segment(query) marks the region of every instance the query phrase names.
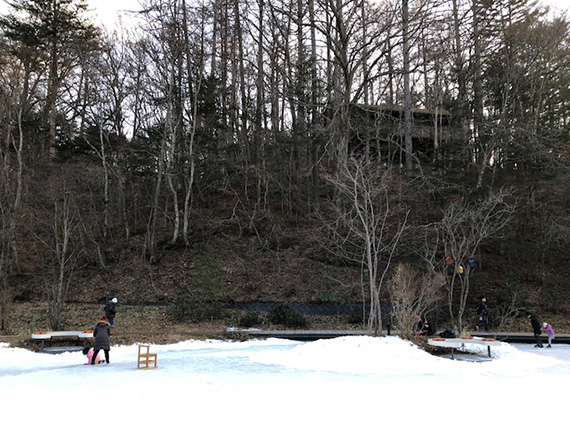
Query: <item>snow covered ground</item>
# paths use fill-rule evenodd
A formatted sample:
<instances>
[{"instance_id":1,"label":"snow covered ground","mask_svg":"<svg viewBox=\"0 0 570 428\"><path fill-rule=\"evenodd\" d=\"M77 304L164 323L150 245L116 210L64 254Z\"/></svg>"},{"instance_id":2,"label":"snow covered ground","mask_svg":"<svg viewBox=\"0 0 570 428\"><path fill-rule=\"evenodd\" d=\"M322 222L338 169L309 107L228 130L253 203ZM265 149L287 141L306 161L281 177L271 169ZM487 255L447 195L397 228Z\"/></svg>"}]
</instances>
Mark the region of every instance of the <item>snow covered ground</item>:
<instances>
[{"instance_id":1,"label":"snow covered ground","mask_svg":"<svg viewBox=\"0 0 570 428\"><path fill-rule=\"evenodd\" d=\"M158 354L158 370L136 370L137 346L114 346L111 351L111 365L84 366L86 359L79 351L55 355L32 352L0 344L0 421L14 421L13 427L78 427L87 426L126 427L230 427L234 428L279 427L438 427L449 426L472 427L534 427L546 424L550 427L569 427L567 393L570 382L570 345L556 345L550 349L538 349L530 345L504 345L492 349L494 360L486 362L466 362L432 356L411 344L396 337L375 338L360 336L305 342L273 339L242 342L220 341L187 341L170 345L151 345L151 351Z\"/></svg>"}]
</instances>

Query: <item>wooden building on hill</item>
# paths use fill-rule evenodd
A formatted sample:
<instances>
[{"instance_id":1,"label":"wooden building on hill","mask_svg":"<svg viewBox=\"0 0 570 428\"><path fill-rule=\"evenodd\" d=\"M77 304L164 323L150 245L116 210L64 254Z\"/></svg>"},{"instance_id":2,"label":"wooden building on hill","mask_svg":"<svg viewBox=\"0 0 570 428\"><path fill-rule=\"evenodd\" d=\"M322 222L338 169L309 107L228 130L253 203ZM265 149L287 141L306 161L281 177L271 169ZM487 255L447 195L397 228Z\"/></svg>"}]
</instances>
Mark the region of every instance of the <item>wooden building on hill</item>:
<instances>
[{"instance_id":1,"label":"wooden building on hill","mask_svg":"<svg viewBox=\"0 0 570 428\"><path fill-rule=\"evenodd\" d=\"M369 154L370 156L386 162L390 161L403 163L405 156L404 149L404 108L400 106L387 106L363 105L352 105L350 115L352 135L350 146L351 153ZM421 157L432 158L436 150L442 147L451 139L453 134L450 112L438 109L434 110L412 108L412 141L414 154Z\"/></svg>"}]
</instances>

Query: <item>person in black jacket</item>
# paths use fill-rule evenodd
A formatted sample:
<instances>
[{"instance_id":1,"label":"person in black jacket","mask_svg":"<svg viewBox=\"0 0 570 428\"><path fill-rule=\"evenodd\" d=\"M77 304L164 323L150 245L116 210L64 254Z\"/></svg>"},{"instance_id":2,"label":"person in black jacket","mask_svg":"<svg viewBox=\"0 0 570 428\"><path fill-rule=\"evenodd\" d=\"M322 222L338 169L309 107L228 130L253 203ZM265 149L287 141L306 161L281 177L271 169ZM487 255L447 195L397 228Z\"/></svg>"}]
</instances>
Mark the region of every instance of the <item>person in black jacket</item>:
<instances>
[{"instance_id":1,"label":"person in black jacket","mask_svg":"<svg viewBox=\"0 0 570 428\"><path fill-rule=\"evenodd\" d=\"M424 320L424 324L422 330L422 335L427 336L433 336L435 332L435 330L432 325L430 321L426 318Z\"/></svg>"},{"instance_id":2,"label":"person in black jacket","mask_svg":"<svg viewBox=\"0 0 570 428\"><path fill-rule=\"evenodd\" d=\"M423 321L419 315L416 315L416 320L414 328L416 333L416 335L431 336L435 333L435 331L432 326L428 319L426 317Z\"/></svg>"},{"instance_id":3,"label":"person in black jacket","mask_svg":"<svg viewBox=\"0 0 570 428\"><path fill-rule=\"evenodd\" d=\"M479 318L479 329L482 330L488 331L489 316L488 315L488 309L485 296L484 298L483 296L477 307L477 314Z\"/></svg>"},{"instance_id":4,"label":"person in black jacket","mask_svg":"<svg viewBox=\"0 0 570 428\"><path fill-rule=\"evenodd\" d=\"M93 336L95 337L94 350L93 355L91 361L91 365L95 365L98 354L100 350L104 351L106 364L109 364L110 339L111 333L110 325L106 317L107 316L103 316L96 326L93 332Z\"/></svg>"},{"instance_id":5,"label":"person in black jacket","mask_svg":"<svg viewBox=\"0 0 570 428\"><path fill-rule=\"evenodd\" d=\"M108 301L104 308L105 314L106 317L110 325L114 325L114 319L116 312L116 305L118 301L116 297Z\"/></svg>"},{"instance_id":6,"label":"person in black jacket","mask_svg":"<svg viewBox=\"0 0 570 428\"><path fill-rule=\"evenodd\" d=\"M543 348L543 347L540 336L542 331L541 326L541 324L536 314L531 313L527 311L527 316L530 320L534 335L536 343L535 347Z\"/></svg>"}]
</instances>

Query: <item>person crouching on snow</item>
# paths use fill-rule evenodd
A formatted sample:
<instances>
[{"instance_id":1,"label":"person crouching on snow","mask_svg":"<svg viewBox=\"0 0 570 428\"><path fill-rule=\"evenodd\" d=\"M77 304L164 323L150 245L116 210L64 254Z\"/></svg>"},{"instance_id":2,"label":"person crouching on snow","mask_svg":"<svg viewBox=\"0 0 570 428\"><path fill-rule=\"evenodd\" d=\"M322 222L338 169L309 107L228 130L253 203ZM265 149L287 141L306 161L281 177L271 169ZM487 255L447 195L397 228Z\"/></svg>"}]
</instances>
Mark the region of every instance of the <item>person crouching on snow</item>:
<instances>
[{"instance_id":1,"label":"person crouching on snow","mask_svg":"<svg viewBox=\"0 0 570 428\"><path fill-rule=\"evenodd\" d=\"M86 347L82 351L85 356L86 354L87 360L86 365L90 365L91 363L94 352L94 348ZM99 364L104 362L106 360L102 360L98 354L95 361L95 364Z\"/></svg>"},{"instance_id":2,"label":"person crouching on snow","mask_svg":"<svg viewBox=\"0 0 570 428\"><path fill-rule=\"evenodd\" d=\"M110 325L106 317L107 316L103 316L96 326L93 332L93 336L95 337L94 349L94 353L91 360L91 365L95 365L96 363L97 356L100 350L103 350L105 355L105 360L108 365L110 362L109 356L110 346L110 340L111 332Z\"/></svg>"},{"instance_id":3,"label":"person crouching on snow","mask_svg":"<svg viewBox=\"0 0 570 428\"><path fill-rule=\"evenodd\" d=\"M548 343L547 347L550 348L551 348L552 341L555 336L555 333L551 325L545 322L544 322L542 326L542 330L547 334L548 338Z\"/></svg>"}]
</instances>

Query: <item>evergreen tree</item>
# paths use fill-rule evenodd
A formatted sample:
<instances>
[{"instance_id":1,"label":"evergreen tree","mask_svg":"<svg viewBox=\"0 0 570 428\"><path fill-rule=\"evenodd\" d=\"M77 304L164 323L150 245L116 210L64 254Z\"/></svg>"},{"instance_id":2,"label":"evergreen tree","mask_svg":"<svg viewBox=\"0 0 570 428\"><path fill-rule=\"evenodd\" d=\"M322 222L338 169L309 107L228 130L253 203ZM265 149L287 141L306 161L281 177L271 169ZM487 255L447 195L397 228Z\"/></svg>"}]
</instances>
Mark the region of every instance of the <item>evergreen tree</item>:
<instances>
[{"instance_id":1,"label":"evergreen tree","mask_svg":"<svg viewBox=\"0 0 570 428\"><path fill-rule=\"evenodd\" d=\"M14 0L8 3L12 12L0 18L0 24L5 36L13 45L14 54L21 58L26 57L26 61L39 65L38 70L46 70L47 78L45 91L46 95L44 110L44 123L49 132L49 146L46 147L45 140L40 143L41 152L45 153L48 148L55 145L56 133L57 103L60 89L65 80L69 78L74 68L78 66L81 53L86 49L93 48L97 35L97 29L83 15L87 10L86 0Z\"/></svg>"}]
</instances>

